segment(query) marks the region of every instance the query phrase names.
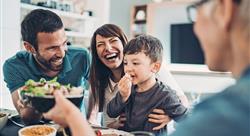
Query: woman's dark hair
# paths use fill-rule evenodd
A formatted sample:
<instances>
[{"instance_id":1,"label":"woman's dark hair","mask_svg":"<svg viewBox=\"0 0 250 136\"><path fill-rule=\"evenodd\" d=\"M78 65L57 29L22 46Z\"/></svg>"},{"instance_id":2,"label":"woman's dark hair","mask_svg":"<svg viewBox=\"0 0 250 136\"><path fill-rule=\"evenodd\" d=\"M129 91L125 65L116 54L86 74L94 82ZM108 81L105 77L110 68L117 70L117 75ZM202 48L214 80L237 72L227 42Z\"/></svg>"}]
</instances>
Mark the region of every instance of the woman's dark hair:
<instances>
[{"instance_id":1,"label":"woman's dark hair","mask_svg":"<svg viewBox=\"0 0 250 136\"><path fill-rule=\"evenodd\" d=\"M90 70L90 77L89 81L91 86L92 95L90 95L89 104L88 109L87 118L89 118L92 111L95 105L98 105L99 107L99 111L102 111L103 109L104 104L105 90L107 87L109 83L109 78L112 73L110 69L102 63L97 54L96 43L96 36L99 35L103 37L118 37L121 41L124 47L127 43L127 37L119 27L113 24L105 24L97 29L94 33L91 40L91 50L90 48L92 55L92 64Z\"/></svg>"},{"instance_id":2,"label":"woman's dark hair","mask_svg":"<svg viewBox=\"0 0 250 136\"><path fill-rule=\"evenodd\" d=\"M64 27L62 21L58 15L48 10L38 9L37 9L32 11L28 14L27 14L21 24L21 32L23 41L29 42L36 50L38 49L37 40L37 34L40 32L52 33Z\"/></svg>"}]
</instances>

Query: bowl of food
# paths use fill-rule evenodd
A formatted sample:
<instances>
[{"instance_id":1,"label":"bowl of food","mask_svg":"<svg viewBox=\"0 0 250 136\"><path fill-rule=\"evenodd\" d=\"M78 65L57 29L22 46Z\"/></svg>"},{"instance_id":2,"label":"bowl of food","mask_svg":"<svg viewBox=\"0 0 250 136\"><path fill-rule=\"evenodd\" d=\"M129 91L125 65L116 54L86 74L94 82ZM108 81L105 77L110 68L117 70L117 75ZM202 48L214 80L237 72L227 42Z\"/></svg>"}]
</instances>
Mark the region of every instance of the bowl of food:
<instances>
[{"instance_id":1,"label":"bowl of food","mask_svg":"<svg viewBox=\"0 0 250 136\"><path fill-rule=\"evenodd\" d=\"M54 92L57 91L61 91L65 96L68 99L75 105L78 107L80 107L82 103L83 99L83 94L84 92L82 88L80 87L73 87L69 85L63 85L56 81L58 79L56 78L52 79L54 80L47 81L43 78L41 78L39 82L35 82L34 80L28 80L22 88L20 92L21 97L25 103L29 104L31 106L41 113L49 111L55 104L55 99L53 95Z\"/></svg>"},{"instance_id":2,"label":"bowl of food","mask_svg":"<svg viewBox=\"0 0 250 136\"><path fill-rule=\"evenodd\" d=\"M0 132L2 129L6 124L8 120L8 115L5 113L0 112Z\"/></svg>"},{"instance_id":3,"label":"bowl of food","mask_svg":"<svg viewBox=\"0 0 250 136\"><path fill-rule=\"evenodd\" d=\"M56 134L57 130L53 127L48 125L33 125L31 126L25 127L19 130L18 132L18 136L56 136Z\"/></svg>"}]
</instances>

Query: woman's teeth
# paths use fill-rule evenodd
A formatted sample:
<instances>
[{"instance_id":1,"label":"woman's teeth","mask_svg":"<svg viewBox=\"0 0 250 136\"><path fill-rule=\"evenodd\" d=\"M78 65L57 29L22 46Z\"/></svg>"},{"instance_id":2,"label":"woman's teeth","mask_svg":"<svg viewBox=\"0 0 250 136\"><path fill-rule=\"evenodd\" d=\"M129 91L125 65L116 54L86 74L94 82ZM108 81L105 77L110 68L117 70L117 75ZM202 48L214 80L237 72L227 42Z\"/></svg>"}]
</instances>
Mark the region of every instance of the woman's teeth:
<instances>
[{"instance_id":1,"label":"woman's teeth","mask_svg":"<svg viewBox=\"0 0 250 136\"><path fill-rule=\"evenodd\" d=\"M118 59L118 54L116 53L111 53L113 54L109 54L104 57L109 61L113 61L117 59Z\"/></svg>"},{"instance_id":2,"label":"woman's teeth","mask_svg":"<svg viewBox=\"0 0 250 136\"><path fill-rule=\"evenodd\" d=\"M107 60L109 58L111 58L117 56L117 54L115 53L110 54L106 55Z\"/></svg>"}]
</instances>

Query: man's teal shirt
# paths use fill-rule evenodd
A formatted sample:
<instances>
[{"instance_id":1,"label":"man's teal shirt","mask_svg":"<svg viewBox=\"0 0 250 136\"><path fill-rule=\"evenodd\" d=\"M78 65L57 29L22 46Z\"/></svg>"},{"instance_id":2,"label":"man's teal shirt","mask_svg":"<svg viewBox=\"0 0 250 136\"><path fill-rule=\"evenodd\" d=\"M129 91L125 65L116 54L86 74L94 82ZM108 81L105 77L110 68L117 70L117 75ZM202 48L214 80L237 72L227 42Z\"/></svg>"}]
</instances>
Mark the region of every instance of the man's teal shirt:
<instances>
[{"instance_id":1,"label":"man's teal shirt","mask_svg":"<svg viewBox=\"0 0 250 136\"><path fill-rule=\"evenodd\" d=\"M9 89L11 93L24 85L27 80L32 79L36 81L40 81L40 78L45 78L46 80L50 80L54 78L55 77L49 77L44 74L39 67L39 66L31 53L29 53L26 51L20 51L15 55L7 60L4 64L3 68L4 80L7 84L7 86ZM58 79L57 81L62 84L66 84L64 85L70 84L73 86L79 86L86 85L86 83L88 79L90 71L90 57L89 53L86 49L73 47L69 47L64 58L63 63L63 68L59 74L57 75Z\"/></svg>"}]
</instances>

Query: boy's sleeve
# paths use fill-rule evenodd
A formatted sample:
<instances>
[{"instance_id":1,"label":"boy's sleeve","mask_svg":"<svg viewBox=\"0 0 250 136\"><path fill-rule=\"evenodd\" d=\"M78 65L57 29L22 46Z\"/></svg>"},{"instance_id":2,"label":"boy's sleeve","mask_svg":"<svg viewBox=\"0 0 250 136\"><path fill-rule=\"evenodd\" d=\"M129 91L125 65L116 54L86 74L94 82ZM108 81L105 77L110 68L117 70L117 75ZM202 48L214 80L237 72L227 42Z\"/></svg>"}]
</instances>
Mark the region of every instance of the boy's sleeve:
<instances>
[{"instance_id":1,"label":"boy's sleeve","mask_svg":"<svg viewBox=\"0 0 250 136\"><path fill-rule=\"evenodd\" d=\"M130 99L129 99L125 102L122 101L122 97L119 92L118 92L114 98L108 103L107 108L107 113L109 117L114 118L118 117L123 111L125 107L128 103Z\"/></svg>"},{"instance_id":2,"label":"boy's sleeve","mask_svg":"<svg viewBox=\"0 0 250 136\"><path fill-rule=\"evenodd\" d=\"M176 121L179 121L185 118L186 118L187 114L187 108L183 105L182 104L178 96L173 91L169 91L168 95L165 97L164 106L165 111L169 117L170 117Z\"/></svg>"}]
</instances>

